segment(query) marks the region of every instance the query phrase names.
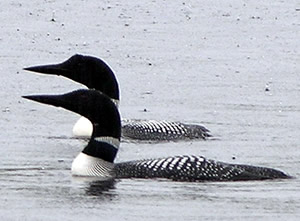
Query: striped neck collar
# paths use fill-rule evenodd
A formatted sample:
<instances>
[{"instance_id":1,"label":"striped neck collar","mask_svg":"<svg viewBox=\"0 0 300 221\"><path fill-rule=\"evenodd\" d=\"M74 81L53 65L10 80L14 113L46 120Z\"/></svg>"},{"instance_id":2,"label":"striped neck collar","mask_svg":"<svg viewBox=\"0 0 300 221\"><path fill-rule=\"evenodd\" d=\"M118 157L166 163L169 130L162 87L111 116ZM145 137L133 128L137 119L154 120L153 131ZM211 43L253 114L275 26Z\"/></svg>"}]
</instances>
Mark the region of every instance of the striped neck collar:
<instances>
[{"instance_id":1,"label":"striped neck collar","mask_svg":"<svg viewBox=\"0 0 300 221\"><path fill-rule=\"evenodd\" d=\"M119 149L120 144L120 140L116 138L107 136L102 136L100 137L94 137L94 140L100 142L104 142L109 144L113 146L114 148Z\"/></svg>"}]
</instances>

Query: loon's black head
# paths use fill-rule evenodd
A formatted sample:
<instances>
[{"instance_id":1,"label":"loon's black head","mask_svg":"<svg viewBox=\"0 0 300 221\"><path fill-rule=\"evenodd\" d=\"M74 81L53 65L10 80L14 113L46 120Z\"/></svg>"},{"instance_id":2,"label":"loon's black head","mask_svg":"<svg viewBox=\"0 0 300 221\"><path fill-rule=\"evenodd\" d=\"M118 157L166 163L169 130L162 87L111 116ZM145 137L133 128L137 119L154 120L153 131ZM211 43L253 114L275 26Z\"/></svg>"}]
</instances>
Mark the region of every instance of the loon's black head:
<instances>
[{"instance_id":1,"label":"loon's black head","mask_svg":"<svg viewBox=\"0 0 300 221\"><path fill-rule=\"evenodd\" d=\"M90 89L94 89L100 91L108 96L113 99L119 100L119 92L118 83L114 74L110 67L106 63L100 59L95 57L76 54L71 57L67 60L63 62L58 64L54 64L35 66L24 68L26 70L45 74L60 75L68 78L85 85Z\"/></svg>"},{"instance_id":2,"label":"loon's black head","mask_svg":"<svg viewBox=\"0 0 300 221\"><path fill-rule=\"evenodd\" d=\"M120 116L117 108L110 98L104 94L100 92L95 90L82 89L61 95L38 95L24 96L22 97L28 99L42 103L64 108L71 111L79 114L87 118L92 122L93 126L93 132L92 137L98 137L105 136L112 137L116 138L120 140L121 134L121 129Z\"/></svg>"}]
</instances>

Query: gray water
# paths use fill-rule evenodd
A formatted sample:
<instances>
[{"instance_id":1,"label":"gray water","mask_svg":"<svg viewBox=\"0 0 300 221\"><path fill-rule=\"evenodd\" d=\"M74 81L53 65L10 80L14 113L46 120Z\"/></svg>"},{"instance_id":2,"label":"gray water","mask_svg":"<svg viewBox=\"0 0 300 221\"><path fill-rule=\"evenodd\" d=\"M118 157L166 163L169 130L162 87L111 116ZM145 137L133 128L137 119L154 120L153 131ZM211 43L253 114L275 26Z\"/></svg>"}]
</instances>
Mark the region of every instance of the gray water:
<instances>
[{"instance_id":1,"label":"gray water","mask_svg":"<svg viewBox=\"0 0 300 221\"><path fill-rule=\"evenodd\" d=\"M251 220L298 220L300 215L299 151L300 107L299 103L300 89L299 42L300 36L299 1L178 1L56 1L4 1L0 3L1 34L0 39L1 102L0 107L1 136L0 161L0 220ZM293 176L292 180L282 180L247 182L213 182L195 183L173 182L162 180L118 180L113 183L105 183L90 179L76 179L71 176L70 168L73 159L82 149L86 141L74 139L71 133L73 125L79 117L73 113L21 99L21 95L69 92L82 86L60 77L42 76L23 71L22 67L63 61L75 53L88 54L103 58L114 69L121 87L121 113L124 118L135 119L165 119L205 125L215 137L211 140L200 141L157 143L142 143L122 142L117 161L187 154L202 155L210 159L228 162L265 166L279 169Z\"/></svg>"}]
</instances>

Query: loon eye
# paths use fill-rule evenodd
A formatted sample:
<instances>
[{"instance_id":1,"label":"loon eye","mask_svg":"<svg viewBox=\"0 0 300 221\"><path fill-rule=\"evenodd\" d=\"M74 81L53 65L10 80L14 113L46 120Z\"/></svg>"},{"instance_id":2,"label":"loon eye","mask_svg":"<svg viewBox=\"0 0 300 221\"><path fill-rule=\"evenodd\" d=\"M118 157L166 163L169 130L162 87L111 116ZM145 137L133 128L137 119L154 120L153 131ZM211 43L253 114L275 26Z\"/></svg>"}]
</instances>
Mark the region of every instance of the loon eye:
<instances>
[{"instance_id":1,"label":"loon eye","mask_svg":"<svg viewBox=\"0 0 300 221\"><path fill-rule=\"evenodd\" d=\"M89 100L89 97L85 94L81 94L80 96L80 100Z\"/></svg>"}]
</instances>

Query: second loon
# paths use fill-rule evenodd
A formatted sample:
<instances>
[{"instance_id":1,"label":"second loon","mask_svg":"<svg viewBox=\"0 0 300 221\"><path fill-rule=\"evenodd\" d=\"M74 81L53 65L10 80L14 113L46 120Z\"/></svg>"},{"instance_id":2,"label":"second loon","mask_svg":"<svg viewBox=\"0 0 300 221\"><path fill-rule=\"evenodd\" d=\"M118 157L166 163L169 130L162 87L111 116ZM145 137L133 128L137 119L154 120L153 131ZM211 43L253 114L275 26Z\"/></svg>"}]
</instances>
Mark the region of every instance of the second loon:
<instances>
[{"instance_id":1,"label":"second loon","mask_svg":"<svg viewBox=\"0 0 300 221\"><path fill-rule=\"evenodd\" d=\"M86 117L92 122L93 130L90 140L83 150L74 160L72 164L72 174L76 176L91 176L98 177L102 179L127 178L157 178L170 179L176 181L236 181L273 179L278 178L282 179L291 177L280 171L270 168L226 163L209 160L201 156L177 156L164 158L144 160L132 161L120 163L113 163L119 148L121 133L121 124L119 112L114 103L105 95L99 91L83 89L61 95L41 95L23 96L25 98L42 103L61 107Z\"/></svg>"},{"instance_id":2,"label":"second loon","mask_svg":"<svg viewBox=\"0 0 300 221\"><path fill-rule=\"evenodd\" d=\"M23 69L30 71L47 74L60 75L85 85L89 88L100 91L110 97L115 104L118 105L120 96L119 95L119 88L118 83L114 74L110 67L105 62L100 59L95 57L76 54L64 62L57 64L36 66L25 68ZM201 125L187 124L179 122L162 121L152 120L122 120L122 136L125 138L140 140L171 141L189 139L205 139L211 136L208 129ZM80 118L73 128L73 135L80 137L89 137L92 133L92 124L85 118Z\"/></svg>"}]
</instances>

